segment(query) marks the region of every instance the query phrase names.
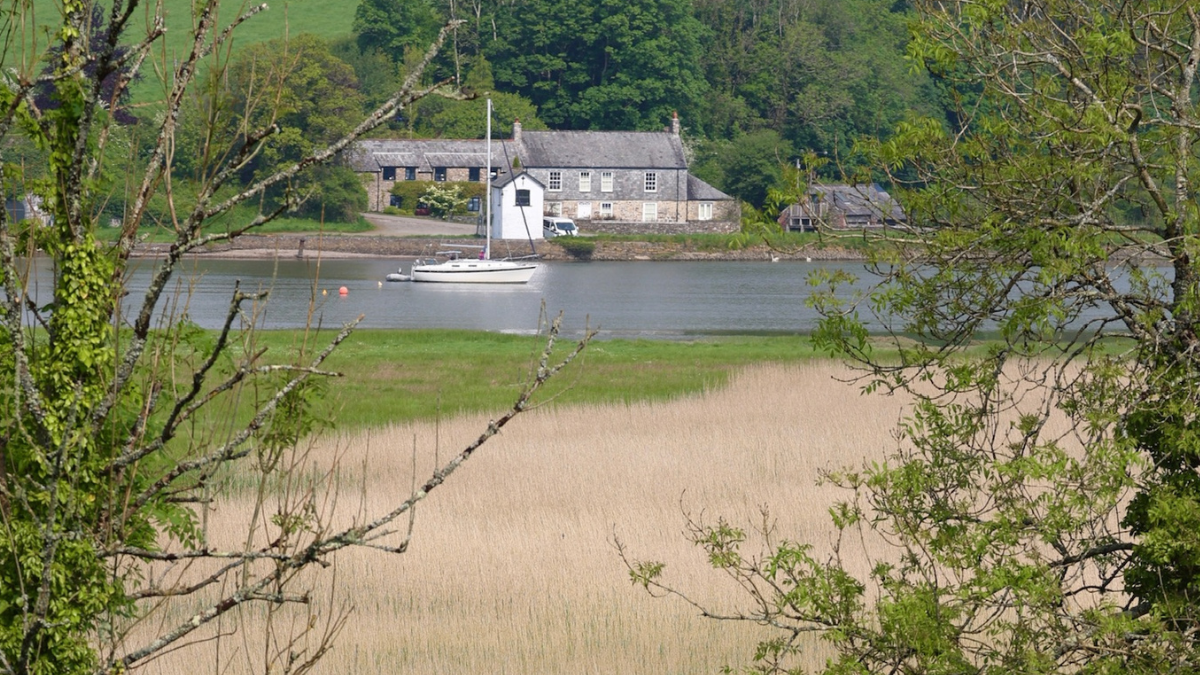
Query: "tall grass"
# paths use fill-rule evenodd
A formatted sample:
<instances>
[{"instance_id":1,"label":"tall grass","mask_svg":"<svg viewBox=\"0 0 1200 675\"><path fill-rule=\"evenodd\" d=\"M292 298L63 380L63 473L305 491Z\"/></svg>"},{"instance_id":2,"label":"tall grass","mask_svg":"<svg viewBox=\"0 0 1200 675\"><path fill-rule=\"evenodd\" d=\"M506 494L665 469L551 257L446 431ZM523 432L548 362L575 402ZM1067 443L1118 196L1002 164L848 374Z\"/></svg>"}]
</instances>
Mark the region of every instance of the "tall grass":
<instances>
[{"instance_id":1,"label":"tall grass","mask_svg":"<svg viewBox=\"0 0 1200 675\"><path fill-rule=\"evenodd\" d=\"M402 557L364 550L339 556L334 575L338 591L354 608L336 649L317 670L321 673L546 673L710 673L746 662L762 629L752 624L710 622L680 601L651 599L631 585L612 545L618 536L635 556L665 560L668 577L703 601L732 611L745 599L704 564L702 553L684 541L681 508L745 522L759 520L759 507L766 506L783 534L825 547L829 542L826 508L838 494L814 483L820 469L858 462L887 448L902 402L897 397L861 396L855 387L836 381L847 373L835 363L751 366L723 387L676 399L543 407L516 421L418 509L410 551ZM420 477L479 433L488 417L474 414L442 423L418 422L353 433L319 442L311 455L317 465L341 461L338 520L387 509L408 494L415 470ZM254 673L267 647L251 637L263 626L262 610L232 615L223 628L241 624L245 635L172 653L153 663L148 673ZM209 517L210 540L232 547L243 543L249 489L215 506ZM817 647L809 665L820 665L825 654ZM313 597L325 598L326 587L316 586ZM188 617L182 607L171 620ZM320 629L329 614L313 622Z\"/></svg>"}]
</instances>

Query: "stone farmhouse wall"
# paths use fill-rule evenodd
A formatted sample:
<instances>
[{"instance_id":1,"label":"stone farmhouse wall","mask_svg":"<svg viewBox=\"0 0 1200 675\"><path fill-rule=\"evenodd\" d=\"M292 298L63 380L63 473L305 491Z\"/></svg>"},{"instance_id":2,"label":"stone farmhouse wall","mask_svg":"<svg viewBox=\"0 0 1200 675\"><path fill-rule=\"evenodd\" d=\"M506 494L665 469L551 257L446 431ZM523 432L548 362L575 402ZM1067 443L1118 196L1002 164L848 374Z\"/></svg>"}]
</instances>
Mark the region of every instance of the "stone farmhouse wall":
<instances>
[{"instance_id":1,"label":"stone farmhouse wall","mask_svg":"<svg viewBox=\"0 0 1200 675\"><path fill-rule=\"evenodd\" d=\"M404 168L400 166L397 170L398 180L386 180L382 178L382 173L360 173L368 196L368 211L380 212L390 204L391 189L397 182L404 182ZM448 167L446 171L446 182L468 182L470 177L470 168ZM434 173L426 171L417 171L415 180L422 181L433 181Z\"/></svg>"}]
</instances>

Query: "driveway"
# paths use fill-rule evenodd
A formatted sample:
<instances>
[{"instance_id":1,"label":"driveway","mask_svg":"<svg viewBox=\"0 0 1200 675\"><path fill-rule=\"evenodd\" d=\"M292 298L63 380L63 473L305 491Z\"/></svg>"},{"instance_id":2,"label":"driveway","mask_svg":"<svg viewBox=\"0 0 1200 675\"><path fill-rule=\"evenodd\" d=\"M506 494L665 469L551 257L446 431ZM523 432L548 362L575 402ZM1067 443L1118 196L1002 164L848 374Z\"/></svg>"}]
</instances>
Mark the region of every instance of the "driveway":
<instances>
[{"instance_id":1,"label":"driveway","mask_svg":"<svg viewBox=\"0 0 1200 675\"><path fill-rule=\"evenodd\" d=\"M368 236L383 236L400 237L409 236L474 235L476 231L476 225L457 222L445 221L434 218L396 216L377 213L362 213L363 217L378 229L356 234Z\"/></svg>"}]
</instances>

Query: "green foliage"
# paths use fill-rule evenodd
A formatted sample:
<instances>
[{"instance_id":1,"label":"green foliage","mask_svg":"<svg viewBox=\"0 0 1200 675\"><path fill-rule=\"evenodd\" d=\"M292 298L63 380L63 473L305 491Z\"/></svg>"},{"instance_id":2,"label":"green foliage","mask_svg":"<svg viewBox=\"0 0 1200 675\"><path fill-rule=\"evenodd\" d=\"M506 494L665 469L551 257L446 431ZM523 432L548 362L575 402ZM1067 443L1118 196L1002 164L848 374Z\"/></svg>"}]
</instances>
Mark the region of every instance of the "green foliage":
<instances>
[{"instance_id":1,"label":"green foliage","mask_svg":"<svg viewBox=\"0 0 1200 675\"><path fill-rule=\"evenodd\" d=\"M315 182L303 170L327 159L333 138L352 139L362 113L350 69L332 58L323 42L311 36L246 50L233 71L223 71L229 38L216 1L187 5L169 22L190 36L195 58L172 58L172 97L145 106L154 118L128 128L116 126L110 102L125 100L124 81L108 76L163 51L160 34L139 37L127 18L145 15L161 28L167 17L110 6L108 35L96 40L94 18L105 9L89 0L67 0L50 12L57 24L43 31L28 3L10 7L3 55L7 76L0 95L8 114L0 128L3 147L30 151L0 175L6 193L38 197L51 218L13 223L0 212L0 521L0 671L16 675L126 672L195 640L192 632L250 603L309 607L308 589L290 589L306 567L326 564L329 553L373 536L361 528L334 532L313 525L315 483L296 474L298 441L317 427L309 407L321 398L321 386L307 382L349 327L323 352L315 354L303 336L293 362L274 361L254 344L253 330L237 331L240 318L250 324L265 294L231 289L227 327L213 339L186 321L186 289L171 301L172 277L187 253L259 226L275 216L262 208L296 206L298 193L317 192L319 202L348 203L361 186L354 174L327 167ZM254 513L271 513L227 551L206 540L201 511L214 501L213 477L234 470L259 482ZM328 648L328 635L293 651L318 614L300 612L299 631L276 624L268 630L281 655L265 655L262 671L304 671ZM170 232L170 251L150 262L151 282L137 292L125 286L139 234L152 229ZM49 88L53 106L34 105L35 86ZM188 180L175 181L171 167L177 157L187 165ZM97 221L119 213L119 229ZM398 105L389 102L378 115L390 115ZM24 52L50 40L42 54Z\"/></svg>"},{"instance_id":2,"label":"green foliage","mask_svg":"<svg viewBox=\"0 0 1200 675\"><path fill-rule=\"evenodd\" d=\"M462 138L483 138L486 133L486 99L478 98L473 100L459 101L440 99L428 99L422 109L422 115L417 118L414 128L415 135L427 137ZM519 120L524 129L534 131L547 129L547 125L539 119L536 106L522 96L497 92L491 95L493 106L493 134L495 138L512 138L513 120Z\"/></svg>"},{"instance_id":3,"label":"green foliage","mask_svg":"<svg viewBox=\"0 0 1200 675\"><path fill-rule=\"evenodd\" d=\"M783 172L794 152L790 145L776 131L764 130L745 135L724 147L724 151L719 154L717 160L723 167L723 179L719 184L720 189L749 203L757 209L764 205L771 190L787 190L791 186L785 183Z\"/></svg>"},{"instance_id":4,"label":"green foliage","mask_svg":"<svg viewBox=\"0 0 1200 675\"><path fill-rule=\"evenodd\" d=\"M951 114L905 120L891 137L859 145L864 157L898 181L911 228L897 247L876 247L871 267L878 284L867 294L849 298L836 293L848 275L827 275L812 302L824 316L815 344L859 364L866 392L903 392L913 402L892 446L864 465L829 474L846 497L832 509L835 555L823 562L763 526L767 549L744 554L724 523L693 523L692 538L708 552L711 563L752 595L746 617L784 630L758 648L758 672L791 672L806 632L817 631L835 655L824 668L828 673L1111 673L1195 672L1200 666L1195 636L1200 628L1200 479L1200 362L1195 352L1200 326L1200 213L1180 177L1200 171L1194 148L1199 120L1190 62L1195 31L1193 9L1179 3L1096 1L950 3L912 0L918 18L908 52L939 82ZM867 330L882 325L893 353L879 354ZM652 591L669 589L661 576L645 580ZM997 337L982 348L976 342L984 333Z\"/></svg>"},{"instance_id":5,"label":"green foliage","mask_svg":"<svg viewBox=\"0 0 1200 675\"><path fill-rule=\"evenodd\" d=\"M354 13L353 29L356 35L359 48L364 53L374 51L393 54L403 54L406 48L424 48L432 41L443 21L429 0L361 0Z\"/></svg>"},{"instance_id":6,"label":"green foliage","mask_svg":"<svg viewBox=\"0 0 1200 675\"><path fill-rule=\"evenodd\" d=\"M275 40L253 46L242 51L231 67L226 91L218 94L225 100L227 127L205 130L205 137L215 133L227 138L236 136L242 124L256 130L274 124L279 128L242 172L245 178L262 178L289 166L318 148L346 134L362 114L363 101L353 69L333 55L327 42L311 34L303 34L286 41ZM324 167L302 180L296 180L267 193L268 206L274 207L299 200L299 212L306 217L320 217L322 213L335 220L353 221L366 204L366 192L350 170L337 167Z\"/></svg>"},{"instance_id":7,"label":"green foliage","mask_svg":"<svg viewBox=\"0 0 1200 675\"><path fill-rule=\"evenodd\" d=\"M584 4L562 0L527 0L518 11L496 13L497 39L486 48L497 83L526 97L536 105L543 121L555 128L648 130L662 128L676 109L686 116L699 107L707 86L697 70L706 31L692 15L688 0L605 0Z\"/></svg>"},{"instance_id":8,"label":"green foliage","mask_svg":"<svg viewBox=\"0 0 1200 675\"><path fill-rule=\"evenodd\" d=\"M448 209L433 214L438 216L463 214L468 200L473 197L483 198L486 188L485 183L455 181L445 182L423 181L397 181L390 190L391 195L400 197L399 213L412 216L417 205L434 206L425 200L426 195L445 195L445 201L438 204L447 204ZM442 196L435 196L435 199L442 200Z\"/></svg>"},{"instance_id":9,"label":"green foliage","mask_svg":"<svg viewBox=\"0 0 1200 675\"><path fill-rule=\"evenodd\" d=\"M561 247L565 251L577 259L586 260L590 259L595 249L595 243L588 239L576 236L572 237L556 237L550 240L550 242Z\"/></svg>"},{"instance_id":10,"label":"green foliage","mask_svg":"<svg viewBox=\"0 0 1200 675\"><path fill-rule=\"evenodd\" d=\"M458 186L442 182L430 185L418 200L430 209L431 215L438 217L445 217L464 210L467 204L467 198L462 195Z\"/></svg>"}]
</instances>

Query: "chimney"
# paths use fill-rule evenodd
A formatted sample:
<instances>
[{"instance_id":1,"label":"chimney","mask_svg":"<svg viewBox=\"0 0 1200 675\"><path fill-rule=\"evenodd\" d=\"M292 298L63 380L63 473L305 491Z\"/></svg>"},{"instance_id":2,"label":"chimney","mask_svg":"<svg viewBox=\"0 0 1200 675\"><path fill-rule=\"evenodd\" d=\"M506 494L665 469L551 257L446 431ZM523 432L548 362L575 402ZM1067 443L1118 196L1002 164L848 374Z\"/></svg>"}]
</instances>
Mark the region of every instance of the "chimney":
<instances>
[{"instance_id":1,"label":"chimney","mask_svg":"<svg viewBox=\"0 0 1200 675\"><path fill-rule=\"evenodd\" d=\"M673 111L673 117L671 123L671 134L678 136L680 133L680 123L677 111Z\"/></svg>"},{"instance_id":2,"label":"chimney","mask_svg":"<svg viewBox=\"0 0 1200 675\"><path fill-rule=\"evenodd\" d=\"M514 119L512 130L512 141L518 145L521 141L522 127L519 119Z\"/></svg>"}]
</instances>

